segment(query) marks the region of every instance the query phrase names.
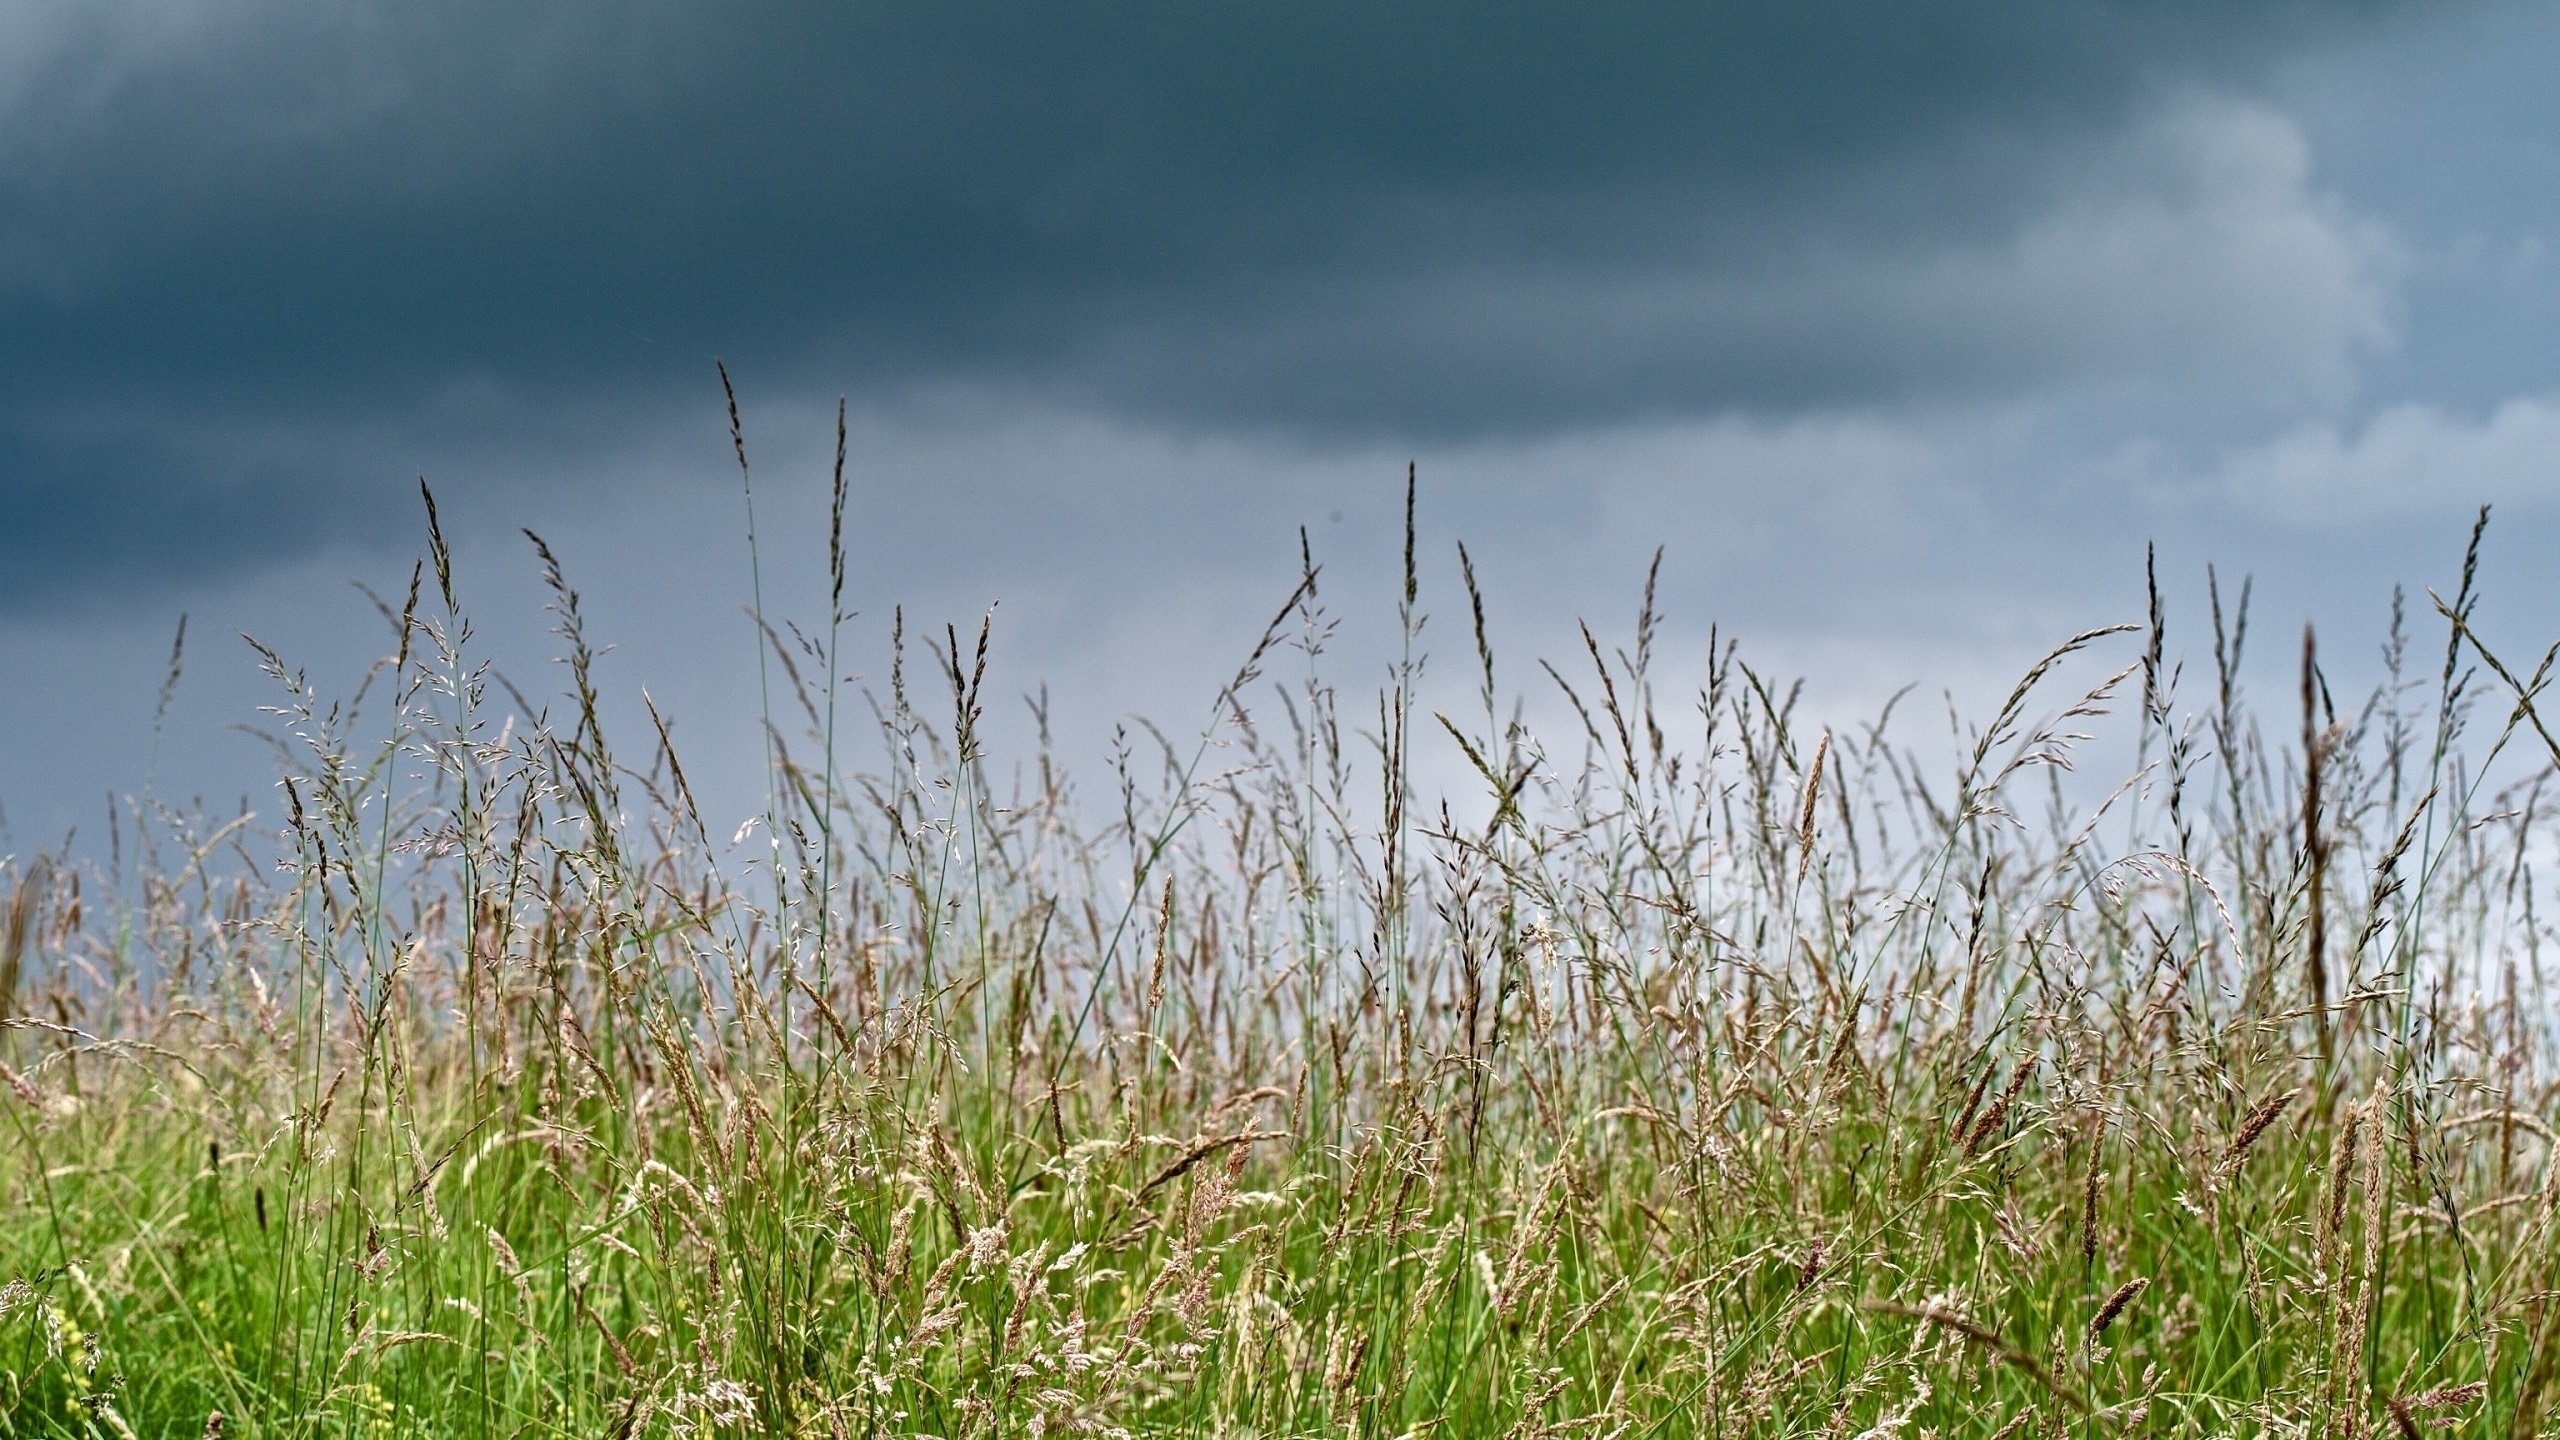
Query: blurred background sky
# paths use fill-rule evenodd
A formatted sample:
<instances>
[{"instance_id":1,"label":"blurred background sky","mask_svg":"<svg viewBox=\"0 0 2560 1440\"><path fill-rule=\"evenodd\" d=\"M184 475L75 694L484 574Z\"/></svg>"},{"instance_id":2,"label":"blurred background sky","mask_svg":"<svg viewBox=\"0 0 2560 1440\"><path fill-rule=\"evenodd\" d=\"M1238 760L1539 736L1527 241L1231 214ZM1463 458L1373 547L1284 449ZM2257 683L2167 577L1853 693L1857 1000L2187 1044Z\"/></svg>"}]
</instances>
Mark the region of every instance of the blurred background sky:
<instances>
[{"instance_id":1,"label":"blurred background sky","mask_svg":"<svg viewBox=\"0 0 2560 1440\"><path fill-rule=\"evenodd\" d=\"M523 0L0 0L0 853L97 833L115 792L272 809L257 707L272 700L242 631L342 691L389 635L352 580L396 595L423 543L418 477L434 484L487 651L528 694L557 690L528 526L550 541L583 595L609 690L655 696L725 823L760 803L746 524L714 359L739 382L773 609L820 619L835 399L851 406L852 671L879 682L892 604L921 632L998 609L992 693L1048 687L1071 761L1133 711L1189 726L1295 579L1303 524L1346 632L1336 674L1368 685L1390 647L1404 466L1419 464L1425 599L1444 676L1466 676L1454 540L1476 554L1511 682L1577 650L1576 618L1623 637L1650 553L1664 546L1667 684L1695 671L1711 623L1843 717L1912 682L1974 701L2077 627L2141 616L2143 547L2156 541L2175 640L2201 644L2205 566L2252 577L2276 676L2307 619L2344 669L2375 653L2395 585L2451 587L2472 511L2494 501L2483 623L2522 651L2560 634L2560 432L2560 7L2509 0L2321 4L2295 0L1684 3L811 3ZM153 708L182 612L188 665L155 752Z\"/></svg>"}]
</instances>

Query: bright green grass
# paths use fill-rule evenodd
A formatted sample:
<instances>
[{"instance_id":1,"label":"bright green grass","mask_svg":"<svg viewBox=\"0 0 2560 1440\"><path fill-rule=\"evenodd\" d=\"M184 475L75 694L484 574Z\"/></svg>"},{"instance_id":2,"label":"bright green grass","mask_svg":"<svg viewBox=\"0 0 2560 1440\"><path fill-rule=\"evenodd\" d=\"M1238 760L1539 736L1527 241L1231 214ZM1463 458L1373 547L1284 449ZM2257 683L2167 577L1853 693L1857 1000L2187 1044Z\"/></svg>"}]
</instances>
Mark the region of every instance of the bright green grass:
<instances>
[{"instance_id":1,"label":"bright green grass","mask_svg":"<svg viewBox=\"0 0 2560 1440\"><path fill-rule=\"evenodd\" d=\"M1313 659L1326 622L1312 581L1292 598L1200 740L1079 797L1042 764L1018 784L980 752L981 669L965 641L900 668L949 683L877 697L881 768L839 766L829 654L776 647L776 826L737 844L704 833L660 736L615 754L602 732L572 592L556 608L574 658L566 723L501 728L453 597L430 582L364 712L288 689L294 784L277 873L247 837L150 816L154 860L110 876L19 858L0 871L0 1059L0 1435L1855 1435L2551 1433L2560 1274L2535 867L2551 761L2532 719L2460 643L2356 705L2259 722L2236 697L2237 624L2213 633L2225 683L2190 704L2152 628L2075 642L1940 762L1884 728L1808 734L1781 690L1724 651L1704 677L1653 674L1651 624L1541 681L1579 728L1542 740L1511 718L1479 624L1473 710L1432 712L1409 665L1378 700L1340 707ZM2141 779L2111 797L2055 778L2072 752L2134 757ZM1410 782L1426 749L1482 775L1446 812Z\"/></svg>"}]
</instances>

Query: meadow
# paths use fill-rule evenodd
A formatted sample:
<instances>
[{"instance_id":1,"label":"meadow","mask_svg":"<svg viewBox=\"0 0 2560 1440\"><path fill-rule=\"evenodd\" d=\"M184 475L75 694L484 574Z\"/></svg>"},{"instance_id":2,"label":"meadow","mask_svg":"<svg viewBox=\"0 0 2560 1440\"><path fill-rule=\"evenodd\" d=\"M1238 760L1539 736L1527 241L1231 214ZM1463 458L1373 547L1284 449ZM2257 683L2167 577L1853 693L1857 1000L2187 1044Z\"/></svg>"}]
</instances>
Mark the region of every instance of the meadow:
<instances>
[{"instance_id":1,"label":"meadow","mask_svg":"<svg viewBox=\"0 0 2560 1440\"><path fill-rule=\"evenodd\" d=\"M1100 758L991 754L986 635L897 632L876 689L844 685L846 616L764 627L770 814L739 833L707 826L664 725L597 692L588 617L546 549L563 693L519 696L482 661L431 500L425 554L363 686L327 697L272 652L280 780L271 813L224 819L135 805L112 866L17 854L0 879L0 1436L1393 1436L1397 1437L2547 1435L2560 1428L2560 1189L2541 900L2559 746L2537 710L2552 662L2492 654L2472 631L2481 532L2448 593L2398 607L2371 693L2336 695L2306 633L2298 691L2261 710L2241 677L2267 647L2235 590L2059 642L1989 714L1933 721L1929 692L1856 727L1807 723L1793 687L1720 638L1703 670L1661 663L1650 583L1631 626L1595 626L1580 654L1511 658L1476 593L1424 595L1408 519L1396 667L1380 685L1337 686L1327 580L1312 556L1201 717ZM2117 786L2074 764L2131 758Z\"/></svg>"}]
</instances>

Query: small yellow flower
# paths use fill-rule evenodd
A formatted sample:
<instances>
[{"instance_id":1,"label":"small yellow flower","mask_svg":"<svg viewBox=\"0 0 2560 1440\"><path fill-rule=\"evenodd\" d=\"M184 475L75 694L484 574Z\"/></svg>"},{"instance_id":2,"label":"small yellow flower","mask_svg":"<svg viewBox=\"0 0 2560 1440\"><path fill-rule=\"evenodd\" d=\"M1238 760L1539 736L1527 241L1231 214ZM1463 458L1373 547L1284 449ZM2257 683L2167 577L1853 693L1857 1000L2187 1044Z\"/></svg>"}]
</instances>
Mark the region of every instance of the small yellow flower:
<instances>
[{"instance_id":1,"label":"small yellow flower","mask_svg":"<svg viewBox=\"0 0 2560 1440\"><path fill-rule=\"evenodd\" d=\"M48 1302L47 1314L51 1330L50 1338L54 1353L64 1361L66 1381L75 1395L85 1393L89 1387L89 1376L97 1361L85 1334L71 1316L59 1306Z\"/></svg>"}]
</instances>

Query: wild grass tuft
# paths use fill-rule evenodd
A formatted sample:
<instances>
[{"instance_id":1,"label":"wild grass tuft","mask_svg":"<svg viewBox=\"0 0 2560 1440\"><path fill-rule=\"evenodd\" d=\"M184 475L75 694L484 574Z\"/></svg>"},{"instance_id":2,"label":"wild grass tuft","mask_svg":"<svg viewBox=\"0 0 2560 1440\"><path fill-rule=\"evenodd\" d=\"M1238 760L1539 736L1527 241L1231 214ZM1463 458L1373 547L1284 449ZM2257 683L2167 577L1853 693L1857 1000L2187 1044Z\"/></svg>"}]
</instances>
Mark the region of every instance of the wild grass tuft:
<instances>
[{"instance_id":1,"label":"wild grass tuft","mask_svg":"<svg viewBox=\"0 0 2560 1440\"><path fill-rule=\"evenodd\" d=\"M537 538L569 684L552 705L497 704L437 520L379 668L351 702L327 701L272 650L283 816L220 826L149 808L118 873L32 856L0 878L0 1436L1368 1436L2115 1435L2549 1433L2560 1347L2553 1087L2538 885L2557 748L2536 709L2551 661L2520 676L2475 638L2477 534L2435 684L2391 673L2338 704L2306 634L2299 750L2241 694L2248 607L2213 592L2214 691L2186 698L2156 587L2147 626L2074 636L2033 668L1986 726L1940 747L1877 721L1807 734L1791 688L1718 638L1700 675L1663 672L1649 585L1632 637L1539 668L1567 729L1542 736L1500 678L1472 562L1463 554L1479 713L1429 712L1410 484L1397 666L1371 709L1324 678L1332 620L1313 559L1195 735L1119 757L1106 796L1080 793L1045 750L1010 768L988 752L988 640L944 632L928 697L901 622L868 770L838 732L844 546L829 538L835 613L815 637L765 622L772 812L738 840L708 827L662 722L610 738L578 591ZM2061 775L2088 753L2133 755L2138 773L2109 791ZM1430 794L1418 754L1443 743L1481 793Z\"/></svg>"}]
</instances>

